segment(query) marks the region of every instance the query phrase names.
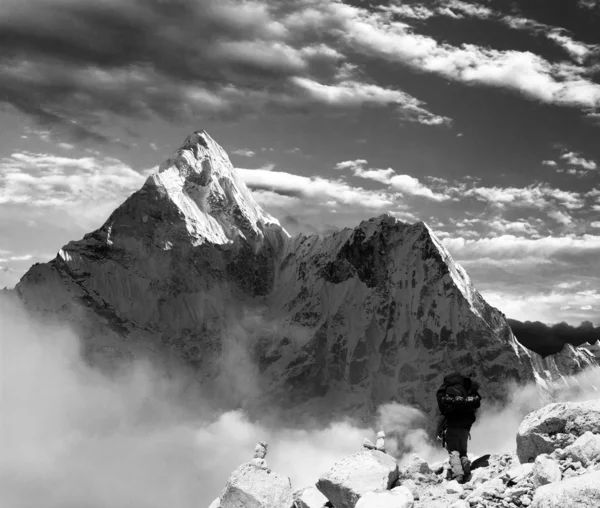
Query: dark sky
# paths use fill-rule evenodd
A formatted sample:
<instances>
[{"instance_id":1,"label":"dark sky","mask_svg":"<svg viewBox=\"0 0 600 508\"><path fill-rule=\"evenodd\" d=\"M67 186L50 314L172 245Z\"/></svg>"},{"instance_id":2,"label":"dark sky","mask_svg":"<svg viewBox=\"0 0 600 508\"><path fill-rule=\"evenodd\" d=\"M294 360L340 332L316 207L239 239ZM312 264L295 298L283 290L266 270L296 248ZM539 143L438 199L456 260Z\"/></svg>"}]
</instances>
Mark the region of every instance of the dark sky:
<instances>
[{"instance_id":1,"label":"dark sky","mask_svg":"<svg viewBox=\"0 0 600 508\"><path fill-rule=\"evenodd\" d=\"M13 285L33 261L50 259L62 245L99 226L109 214L193 130L205 128L228 152L259 200L291 232L328 232L386 212L408 222L426 220L462 264L487 299L513 318L577 324L585 319L600 323L600 25L600 5L592 0L463 1L387 2L304 0L95 0L3 0L0 7L0 286Z\"/></svg>"}]
</instances>

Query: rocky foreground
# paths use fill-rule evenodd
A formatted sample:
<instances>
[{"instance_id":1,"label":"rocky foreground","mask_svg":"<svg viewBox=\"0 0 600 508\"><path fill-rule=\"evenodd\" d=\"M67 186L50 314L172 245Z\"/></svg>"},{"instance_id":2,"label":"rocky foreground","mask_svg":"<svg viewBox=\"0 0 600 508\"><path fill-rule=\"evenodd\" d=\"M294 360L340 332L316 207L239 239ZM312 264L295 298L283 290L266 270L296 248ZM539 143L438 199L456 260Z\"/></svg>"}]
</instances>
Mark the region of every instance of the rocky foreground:
<instances>
[{"instance_id":1,"label":"rocky foreground","mask_svg":"<svg viewBox=\"0 0 600 508\"><path fill-rule=\"evenodd\" d=\"M210 508L481 508L567 508L600 507L600 399L581 403L554 403L529 414L520 425L516 439L516 452L490 456L473 472L470 481L463 485L446 479L447 463L430 464L415 455L407 466L400 467L394 457L381 450L386 446L380 436L375 446L365 439L364 449L339 461L328 471L322 474L315 485L293 490L290 479L269 469L266 461L267 443L258 443L253 459L233 472L220 496L211 504Z\"/></svg>"}]
</instances>

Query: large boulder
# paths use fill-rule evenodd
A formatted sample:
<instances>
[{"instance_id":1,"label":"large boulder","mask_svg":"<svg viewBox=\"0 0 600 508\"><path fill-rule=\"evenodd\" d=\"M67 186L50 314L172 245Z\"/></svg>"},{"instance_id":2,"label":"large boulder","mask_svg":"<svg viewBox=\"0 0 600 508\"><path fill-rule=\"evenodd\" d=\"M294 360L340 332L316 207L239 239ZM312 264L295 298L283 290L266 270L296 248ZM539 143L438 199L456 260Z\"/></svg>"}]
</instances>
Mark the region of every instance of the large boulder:
<instances>
[{"instance_id":1,"label":"large boulder","mask_svg":"<svg viewBox=\"0 0 600 508\"><path fill-rule=\"evenodd\" d=\"M310 486L298 490L294 492L293 496L296 508L324 508L327 506L328 500L316 487Z\"/></svg>"},{"instance_id":2,"label":"large boulder","mask_svg":"<svg viewBox=\"0 0 600 508\"><path fill-rule=\"evenodd\" d=\"M361 497L356 505L356 508L412 508L414 505L414 499L412 493L405 487L400 486L388 491L368 492Z\"/></svg>"},{"instance_id":3,"label":"large boulder","mask_svg":"<svg viewBox=\"0 0 600 508\"><path fill-rule=\"evenodd\" d=\"M517 437L517 455L521 463L533 462L538 455L545 453L551 454L555 449L564 448L570 445L580 436L588 431L600 435L600 400L593 400L574 404L569 402L550 404L527 415L519 427Z\"/></svg>"},{"instance_id":4,"label":"large boulder","mask_svg":"<svg viewBox=\"0 0 600 508\"><path fill-rule=\"evenodd\" d=\"M329 500L337 508L354 508L362 495L368 492L383 490L389 490L399 476L399 471L397 463L391 456L379 451L365 450L346 457L333 465L332 469L318 479L317 487Z\"/></svg>"},{"instance_id":5,"label":"large boulder","mask_svg":"<svg viewBox=\"0 0 600 508\"><path fill-rule=\"evenodd\" d=\"M530 508L571 508L594 507L600 506L600 471L595 472L572 478L540 487L536 491Z\"/></svg>"},{"instance_id":6,"label":"large boulder","mask_svg":"<svg viewBox=\"0 0 600 508\"><path fill-rule=\"evenodd\" d=\"M220 497L220 508L291 508L293 504L293 494L290 479L272 472L253 463L247 463L242 465L232 473Z\"/></svg>"}]
</instances>

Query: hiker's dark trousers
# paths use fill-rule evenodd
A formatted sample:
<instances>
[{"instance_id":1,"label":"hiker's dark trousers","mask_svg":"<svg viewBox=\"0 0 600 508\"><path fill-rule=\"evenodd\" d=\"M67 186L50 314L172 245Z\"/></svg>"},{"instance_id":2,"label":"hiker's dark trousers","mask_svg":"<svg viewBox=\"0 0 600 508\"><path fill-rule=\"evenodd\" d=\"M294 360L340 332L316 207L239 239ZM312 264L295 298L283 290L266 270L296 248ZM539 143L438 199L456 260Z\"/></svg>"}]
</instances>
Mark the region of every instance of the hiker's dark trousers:
<instances>
[{"instance_id":1,"label":"hiker's dark trousers","mask_svg":"<svg viewBox=\"0 0 600 508\"><path fill-rule=\"evenodd\" d=\"M452 474L452 478L456 478L461 482L470 472L470 462L467 455L467 449L470 427L448 425L446 432L446 448L450 455L449 460L450 467Z\"/></svg>"},{"instance_id":2,"label":"hiker's dark trousers","mask_svg":"<svg viewBox=\"0 0 600 508\"><path fill-rule=\"evenodd\" d=\"M467 455L467 450L470 428L454 426L449 425L447 428L445 438L447 451L450 453L454 451L458 452L461 457Z\"/></svg>"}]
</instances>

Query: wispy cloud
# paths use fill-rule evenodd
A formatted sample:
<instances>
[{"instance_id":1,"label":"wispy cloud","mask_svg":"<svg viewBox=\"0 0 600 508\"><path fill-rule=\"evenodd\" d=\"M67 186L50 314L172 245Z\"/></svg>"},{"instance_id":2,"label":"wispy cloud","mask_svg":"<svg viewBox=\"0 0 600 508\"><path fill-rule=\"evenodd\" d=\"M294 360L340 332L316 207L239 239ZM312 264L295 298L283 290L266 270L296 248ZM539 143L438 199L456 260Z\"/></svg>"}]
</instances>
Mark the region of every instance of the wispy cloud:
<instances>
[{"instance_id":1,"label":"wispy cloud","mask_svg":"<svg viewBox=\"0 0 600 508\"><path fill-rule=\"evenodd\" d=\"M257 154L255 152L249 149L237 149L230 152L236 155L251 158L249 157L253 157Z\"/></svg>"},{"instance_id":2,"label":"wispy cloud","mask_svg":"<svg viewBox=\"0 0 600 508\"><path fill-rule=\"evenodd\" d=\"M391 168L383 169L371 168L367 168L367 161L361 159L353 161L344 161L337 164L335 168L339 170L350 170L354 176L365 179L373 180L387 185L405 195L422 197L436 201L444 201L450 199L448 195L435 192L415 178L409 175L403 174L399 175Z\"/></svg>"},{"instance_id":3,"label":"wispy cloud","mask_svg":"<svg viewBox=\"0 0 600 508\"><path fill-rule=\"evenodd\" d=\"M590 159L586 159L579 154L575 152L565 152L560 158L567 164L580 167L585 170L596 170L597 166L596 162Z\"/></svg>"}]
</instances>

